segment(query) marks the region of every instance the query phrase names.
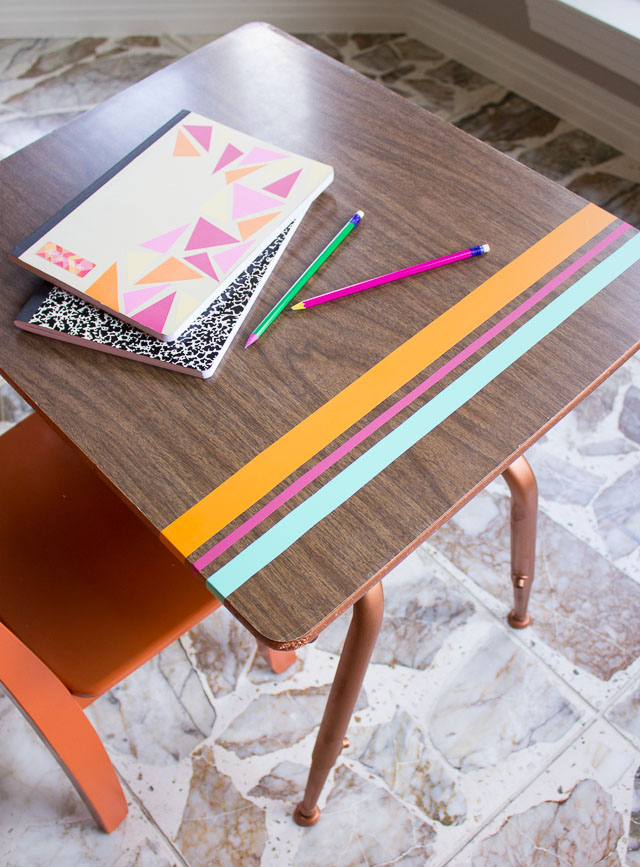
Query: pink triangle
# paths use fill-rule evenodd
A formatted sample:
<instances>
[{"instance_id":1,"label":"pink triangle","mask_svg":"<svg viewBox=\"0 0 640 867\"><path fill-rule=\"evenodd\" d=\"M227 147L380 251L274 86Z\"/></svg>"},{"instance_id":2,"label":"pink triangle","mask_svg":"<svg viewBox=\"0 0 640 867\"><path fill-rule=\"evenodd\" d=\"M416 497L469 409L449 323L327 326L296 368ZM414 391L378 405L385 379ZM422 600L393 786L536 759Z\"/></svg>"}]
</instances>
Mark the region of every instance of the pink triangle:
<instances>
[{"instance_id":1,"label":"pink triangle","mask_svg":"<svg viewBox=\"0 0 640 867\"><path fill-rule=\"evenodd\" d=\"M301 168L299 170L284 177L262 188L283 198L286 198L291 190L302 170Z\"/></svg>"},{"instance_id":2,"label":"pink triangle","mask_svg":"<svg viewBox=\"0 0 640 867\"><path fill-rule=\"evenodd\" d=\"M209 150L211 140L212 128L211 126L194 125L185 125L184 129L188 131L195 140L207 151Z\"/></svg>"},{"instance_id":3,"label":"pink triangle","mask_svg":"<svg viewBox=\"0 0 640 867\"><path fill-rule=\"evenodd\" d=\"M141 311L132 317L134 320L158 332L162 331L170 311L176 292L174 292L152 305Z\"/></svg>"},{"instance_id":4,"label":"pink triangle","mask_svg":"<svg viewBox=\"0 0 640 867\"><path fill-rule=\"evenodd\" d=\"M253 241L249 241L214 256L214 259L220 268L222 272L228 272L244 254L246 250L250 248L254 242Z\"/></svg>"},{"instance_id":5,"label":"pink triangle","mask_svg":"<svg viewBox=\"0 0 640 867\"><path fill-rule=\"evenodd\" d=\"M167 288L171 284L167 283L162 285L146 286L142 288L124 293L124 309L125 313L129 313L133 309L137 307L157 294L163 289Z\"/></svg>"},{"instance_id":6,"label":"pink triangle","mask_svg":"<svg viewBox=\"0 0 640 867\"><path fill-rule=\"evenodd\" d=\"M202 271L216 280L219 280L214 270L210 261L209 257L206 252L205 252L194 255L185 257L186 260L193 264Z\"/></svg>"},{"instance_id":7,"label":"pink triangle","mask_svg":"<svg viewBox=\"0 0 640 867\"><path fill-rule=\"evenodd\" d=\"M234 192L233 208L232 217L236 220L256 212L267 210L276 206L281 207L280 203L276 199L237 183L233 186Z\"/></svg>"},{"instance_id":8,"label":"pink triangle","mask_svg":"<svg viewBox=\"0 0 640 867\"><path fill-rule=\"evenodd\" d=\"M235 160L239 156L240 156L244 153L232 144L228 144L218 162L213 173L224 167Z\"/></svg>"},{"instance_id":9,"label":"pink triangle","mask_svg":"<svg viewBox=\"0 0 640 867\"><path fill-rule=\"evenodd\" d=\"M189 224L185 224L185 225L145 242L140 245L158 252L164 253L168 251L174 242L185 230Z\"/></svg>"},{"instance_id":10,"label":"pink triangle","mask_svg":"<svg viewBox=\"0 0 640 867\"><path fill-rule=\"evenodd\" d=\"M253 147L242 161L240 165L270 161L287 158L288 155L258 147Z\"/></svg>"},{"instance_id":11,"label":"pink triangle","mask_svg":"<svg viewBox=\"0 0 640 867\"><path fill-rule=\"evenodd\" d=\"M239 239L233 237L206 220L200 217L185 249L188 250L234 243L237 243Z\"/></svg>"}]
</instances>

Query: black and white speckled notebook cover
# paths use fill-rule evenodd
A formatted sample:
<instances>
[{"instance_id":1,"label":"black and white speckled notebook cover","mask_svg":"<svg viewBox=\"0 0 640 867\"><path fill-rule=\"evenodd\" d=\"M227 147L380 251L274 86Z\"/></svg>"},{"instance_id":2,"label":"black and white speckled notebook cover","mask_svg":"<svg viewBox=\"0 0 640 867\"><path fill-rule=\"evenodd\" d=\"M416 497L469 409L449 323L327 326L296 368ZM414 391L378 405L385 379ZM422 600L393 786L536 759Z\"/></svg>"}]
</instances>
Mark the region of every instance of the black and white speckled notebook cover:
<instances>
[{"instance_id":1,"label":"black and white speckled notebook cover","mask_svg":"<svg viewBox=\"0 0 640 867\"><path fill-rule=\"evenodd\" d=\"M203 378L209 378L213 373L298 225L298 219L290 224L218 298L196 320L179 338L171 342L163 341L143 332L57 287L52 287L32 296L16 317L15 324L21 329L56 339Z\"/></svg>"}]
</instances>

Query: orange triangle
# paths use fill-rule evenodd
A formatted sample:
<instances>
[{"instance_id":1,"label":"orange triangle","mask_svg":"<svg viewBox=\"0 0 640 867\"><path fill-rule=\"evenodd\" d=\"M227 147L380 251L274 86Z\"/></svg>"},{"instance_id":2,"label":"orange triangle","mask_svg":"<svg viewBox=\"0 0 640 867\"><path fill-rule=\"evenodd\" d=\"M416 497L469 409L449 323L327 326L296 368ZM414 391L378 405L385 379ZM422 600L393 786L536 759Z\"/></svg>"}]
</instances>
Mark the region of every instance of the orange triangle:
<instances>
[{"instance_id":1,"label":"orange triangle","mask_svg":"<svg viewBox=\"0 0 640 867\"><path fill-rule=\"evenodd\" d=\"M261 165L241 168L233 170L226 171L225 174L226 183L229 184L248 174L264 167L265 163Z\"/></svg>"},{"instance_id":2,"label":"orange triangle","mask_svg":"<svg viewBox=\"0 0 640 867\"><path fill-rule=\"evenodd\" d=\"M117 272L117 264L113 263L95 282L88 287L85 293L107 307L116 311L119 311Z\"/></svg>"},{"instance_id":3,"label":"orange triangle","mask_svg":"<svg viewBox=\"0 0 640 867\"><path fill-rule=\"evenodd\" d=\"M269 222L282 213L281 211L274 213L253 218L242 221L237 224L242 240L246 240L248 238Z\"/></svg>"},{"instance_id":4,"label":"orange triangle","mask_svg":"<svg viewBox=\"0 0 640 867\"><path fill-rule=\"evenodd\" d=\"M202 274L196 271L174 257L171 257L135 283L138 284L144 284L157 282L164 283L201 278Z\"/></svg>"},{"instance_id":5,"label":"orange triangle","mask_svg":"<svg viewBox=\"0 0 640 867\"><path fill-rule=\"evenodd\" d=\"M174 156L200 156L200 153L186 137L183 132L179 129L173 153Z\"/></svg>"}]
</instances>

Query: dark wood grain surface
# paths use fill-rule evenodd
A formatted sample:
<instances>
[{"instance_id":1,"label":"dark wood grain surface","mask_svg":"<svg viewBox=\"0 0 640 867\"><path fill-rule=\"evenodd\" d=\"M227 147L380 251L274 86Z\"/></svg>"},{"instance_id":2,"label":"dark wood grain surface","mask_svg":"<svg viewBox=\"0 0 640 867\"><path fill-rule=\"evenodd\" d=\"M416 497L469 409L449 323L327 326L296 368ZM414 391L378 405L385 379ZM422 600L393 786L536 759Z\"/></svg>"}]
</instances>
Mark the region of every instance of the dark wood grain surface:
<instances>
[{"instance_id":1,"label":"dark wood grain surface","mask_svg":"<svg viewBox=\"0 0 640 867\"><path fill-rule=\"evenodd\" d=\"M335 181L312 207L214 379L203 381L22 333L11 324L15 315L41 281L3 258L0 262L0 367L10 382L72 442L158 532L345 386L584 205L578 197L363 77L267 25L247 25L166 68L0 163L1 241L5 253L178 110L184 107L335 167ZM373 481L227 599L228 606L254 632L274 645L301 644L352 602L636 349L640 332L639 268L633 267ZM366 212L363 222L307 286L306 297L488 240L491 254L304 313L283 314L254 347L242 349L248 333L358 207Z\"/></svg>"}]
</instances>

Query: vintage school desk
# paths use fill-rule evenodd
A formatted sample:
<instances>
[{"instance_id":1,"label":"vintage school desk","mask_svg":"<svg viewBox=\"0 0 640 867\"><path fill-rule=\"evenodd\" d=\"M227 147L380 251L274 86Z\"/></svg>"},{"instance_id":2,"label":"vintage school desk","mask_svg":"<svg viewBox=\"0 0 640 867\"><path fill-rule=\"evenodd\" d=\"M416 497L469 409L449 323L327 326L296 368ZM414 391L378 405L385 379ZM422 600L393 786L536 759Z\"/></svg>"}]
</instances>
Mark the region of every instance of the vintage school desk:
<instances>
[{"instance_id":1,"label":"vintage school desk","mask_svg":"<svg viewBox=\"0 0 640 867\"><path fill-rule=\"evenodd\" d=\"M640 328L640 236L620 221L403 99L266 24L253 24L239 29L157 73L0 163L1 245L6 252L178 110L187 108L334 166L335 182L313 205L214 380L204 381L21 333L11 320L40 281L2 258L0 262L0 369L33 406L81 452L176 553L195 564L246 628L275 648L293 648L311 640L335 617L354 605L353 620L316 749L307 792L296 818L303 823L317 819L316 800L336 756L383 616L380 578L486 484L505 470L514 495L514 625L525 625L535 519L535 482L521 456L528 446L639 348ZM489 254L311 310L283 314L252 348L242 348L249 332L348 218L361 207L365 219L304 290L303 298L479 243L490 243Z\"/></svg>"}]
</instances>

